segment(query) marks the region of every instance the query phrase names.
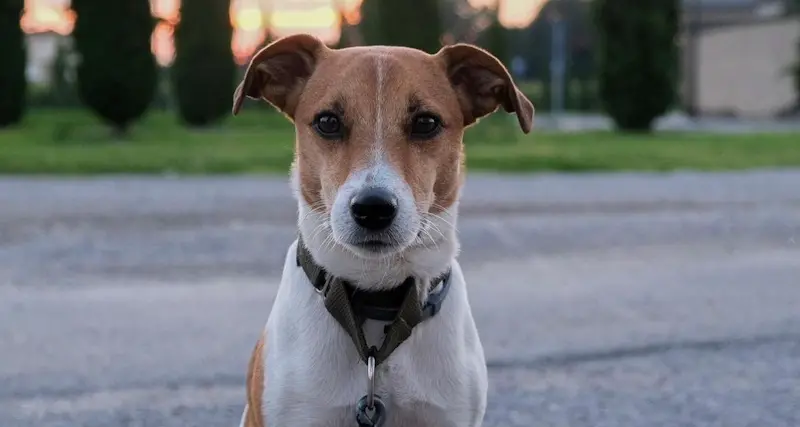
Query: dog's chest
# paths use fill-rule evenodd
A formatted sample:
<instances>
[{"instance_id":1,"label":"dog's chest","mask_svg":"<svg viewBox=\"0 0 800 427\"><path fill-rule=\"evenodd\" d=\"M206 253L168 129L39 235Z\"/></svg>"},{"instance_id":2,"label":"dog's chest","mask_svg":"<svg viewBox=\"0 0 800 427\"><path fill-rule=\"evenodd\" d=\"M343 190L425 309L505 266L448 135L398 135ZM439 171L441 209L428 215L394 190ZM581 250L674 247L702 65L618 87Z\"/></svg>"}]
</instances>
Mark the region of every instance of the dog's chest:
<instances>
[{"instance_id":1,"label":"dog's chest","mask_svg":"<svg viewBox=\"0 0 800 427\"><path fill-rule=\"evenodd\" d=\"M319 296L307 287L290 285L279 292L268 326L265 360L266 369L264 407L266 425L292 425L338 427L351 427L355 425L355 405L367 392L367 367L360 362L352 340L318 301ZM453 327L454 318L435 317L416 327L409 339L394 351L391 357L376 369L376 392L386 405L387 417L384 427L473 426L482 417L485 404L485 367L482 351L464 345L464 331ZM380 324L368 324L364 330L370 340L380 335ZM311 308L297 311L297 305Z\"/></svg>"},{"instance_id":2,"label":"dog's chest","mask_svg":"<svg viewBox=\"0 0 800 427\"><path fill-rule=\"evenodd\" d=\"M420 359L398 349L391 359L377 368L375 391L386 407L386 422L383 427L473 426L476 419L480 418L485 404L481 385L480 360L446 362L450 367L439 366L434 357L433 364L428 355L420 355ZM282 368L267 375L265 396L267 425L283 425L287 423L306 426L351 427L355 425L356 403L367 394L367 371L363 363L354 363L354 353L344 358L331 355L330 363L309 360L297 355L285 355L294 361L292 369ZM468 369L471 363L475 369Z\"/></svg>"}]
</instances>

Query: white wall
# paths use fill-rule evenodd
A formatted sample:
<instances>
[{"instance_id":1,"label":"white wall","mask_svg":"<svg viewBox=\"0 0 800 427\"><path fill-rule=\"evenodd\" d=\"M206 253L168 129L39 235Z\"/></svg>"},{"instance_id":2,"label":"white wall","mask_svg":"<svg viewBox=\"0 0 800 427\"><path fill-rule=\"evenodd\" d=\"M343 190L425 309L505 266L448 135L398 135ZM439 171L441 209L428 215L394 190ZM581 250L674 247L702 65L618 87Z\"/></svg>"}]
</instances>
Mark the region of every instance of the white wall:
<instances>
[{"instance_id":1,"label":"white wall","mask_svg":"<svg viewBox=\"0 0 800 427\"><path fill-rule=\"evenodd\" d=\"M704 33L699 40L698 100L701 112L730 111L743 116L760 117L772 116L796 101L793 79L788 70L797 56L797 45L800 34L800 23L797 19L784 20L722 28Z\"/></svg>"}]
</instances>

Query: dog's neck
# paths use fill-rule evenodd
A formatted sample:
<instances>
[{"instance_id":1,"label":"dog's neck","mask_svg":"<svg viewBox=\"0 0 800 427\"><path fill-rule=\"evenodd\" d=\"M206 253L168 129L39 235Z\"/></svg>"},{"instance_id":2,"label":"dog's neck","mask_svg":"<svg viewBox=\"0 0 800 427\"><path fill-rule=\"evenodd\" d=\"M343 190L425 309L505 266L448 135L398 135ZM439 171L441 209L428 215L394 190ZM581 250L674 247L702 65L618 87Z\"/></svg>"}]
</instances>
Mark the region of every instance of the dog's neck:
<instances>
[{"instance_id":1,"label":"dog's neck","mask_svg":"<svg viewBox=\"0 0 800 427\"><path fill-rule=\"evenodd\" d=\"M327 214L312 210L300 194L296 171L292 171L292 188L298 203L298 228L302 239L315 261L330 274L346 280L362 290L383 290L400 285L408 277L415 277L419 286L426 286L432 278L438 277L449 269L460 248L455 229L458 209L458 203L454 204L446 211L439 214L438 232L421 244L413 245L398 253L377 259L362 258L333 239Z\"/></svg>"}]
</instances>

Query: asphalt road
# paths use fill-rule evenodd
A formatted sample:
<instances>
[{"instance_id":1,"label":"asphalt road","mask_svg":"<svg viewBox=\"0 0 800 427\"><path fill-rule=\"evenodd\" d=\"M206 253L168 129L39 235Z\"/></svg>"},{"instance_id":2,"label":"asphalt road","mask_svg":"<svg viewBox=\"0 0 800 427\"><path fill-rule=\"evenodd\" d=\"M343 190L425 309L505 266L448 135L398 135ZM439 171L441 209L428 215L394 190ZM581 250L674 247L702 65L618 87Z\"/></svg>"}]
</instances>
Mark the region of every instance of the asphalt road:
<instances>
[{"instance_id":1,"label":"asphalt road","mask_svg":"<svg viewBox=\"0 0 800 427\"><path fill-rule=\"evenodd\" d=\"M492 388L485 426L600 427L712 426L727 427L800 427L800 171L722 174L606 175L507 177L472 175L465 191L459 228L464 250L460 258L469 282L471 302L487 353ZM242 409L244 372L252 345L269 312L286 246L294 238L294 207L284 180L256 178L118 178L89 180L0 179L0 427L143 426L236 426Z\"/></svg>"}]
</instances>

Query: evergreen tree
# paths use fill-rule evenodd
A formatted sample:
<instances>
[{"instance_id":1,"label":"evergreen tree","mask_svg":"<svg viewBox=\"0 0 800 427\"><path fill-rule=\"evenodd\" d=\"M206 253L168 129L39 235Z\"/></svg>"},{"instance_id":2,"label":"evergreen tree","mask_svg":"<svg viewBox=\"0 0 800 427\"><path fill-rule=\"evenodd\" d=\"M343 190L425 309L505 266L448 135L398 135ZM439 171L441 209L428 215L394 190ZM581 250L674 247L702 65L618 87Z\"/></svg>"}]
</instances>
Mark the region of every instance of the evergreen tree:
<instances>
[{"instance_id":1,"label":"evergreen tree","mask_svg":"<svg viewBox=\"0 0 800 427\"><path fill-rule=\"evenodd\" d=\"M336 44L333 47L338 49L363 45L364 43L363 38L360 31L359 26L349 23L346 16L347 15L346 11L342 6L338 10L338 18L340 25L340 37Z\"/></svg>"},{"instance_id":2,"label":"evergreen tree","mask_svg":"<svg viewBox=\"0 0 800 427\"><path fill-rule=\"evenodd\" d=\"M611 117L619 129L630 131L650 131L655 119L666 113L676 100L679 62L677 40L679 29L679 0L594 0L594 18L598 32L599 93L604 109Z\"/></svg>"},{"instance_id":3,"label":"evergreen tree","mask_svg":"<svg viewBox=\"0 0 800 427\"><path fill-rule=\"evenodd\" d=\"M510 47L509 30L503 26L499 19L499 8L490 10L491 23L483 32L479 40L479 44L499 59L507 68L510 63Z\"/></svg>"},{"instance_id":4,"label":"evergreen tree","mask_svg":"<svg viewBox=\"0 0 800 427\"><path fill-rule=\"evenodd\" d=\"M470 41L474 35L474 31L485 14L484 8L476 8L469 2L472 0L439 0L439 16L445 33L449 35L454 41Z\"/></svg>"},{"instance_id":5,"label":"evergreen tree","mask_svg":"<svg viewBox=\"0 0 800 427\"><path fill-rule=\"evenodd\" d=\"M414 0L412 8L408 0L363 0L361 12L362 16L361 29L367 45L395 45L416 48L433 54L441 48L440 39L443 33L439 10L438 0Z\"/></svg>"},{"instance_id":6,"label":"evergreen tree","mask_svg":"<svg viewBox=\"0 0 800 427\"><path fill-rule=\"evenodd\" d=\"M80 99L119 135L125 134L131 124L142 117L154 98L157 86L157 65L151 49L151 38L156 20L151 16L149 0L72 0L72 7L77 15L73 36L80 61L77 70L77 84Z\"/></svg>"},{"instance_id":7,"label":"evergreen tree","mask_svg":"<svg viewBox=\"0 0 800 427\"><path fill-rule=\"evenodd\" d=\"M0 50L2 57L2 66L0 66L0 103L0 128L14 125L20 122L24 116L26 91L26 49L24 35L20 26L20 21L24 5L24 0L7 0L0 3Z\"/></svg>"},{"instance_id":8,"label":"evergreen tree","mask_svg":"<svg viewBox=\"0 0 800 427\"><path fill-rule=\"evenodd\" d=\"M379 45L384 43L384 38L381 31L380 0L362 0L360 7L360 13L361 19L358 25L358 30L363 36L365 45Z\"/></svg>"},{"instance_id":9,"label":"evergreen tree","mask_svg":"<svg viewBox=\"0 0 800 427\"><path fill-rule=\"evenodd\" d=\"M793 71L796 94L796 104L799 111L800 109L800 37L798 37L797 44L796 55L796 59L794 64ZM793 0L790 4L790 12L800 21L800 0Z\"/></svg>"},{"instance_id":10,"label":"evergreen tree","mask_svg":"<svg viewBox=\"0 0 800 427\"><path fill-rule=\"evenodd\" d=\"M796 105L798 110L800 110L800 38L797 42L796 57L797 58L793 66L793 74L795 87L796 99Z\"/></svg>"},{"instance_id":11,"label":"evergreen tree","mask_svg":"<svg viewBox=\"0 0 800 427\"><path fill-rule=\"evenodd\" d=\"M235 88L237 69L231 46L233 31L230 19L230 0L194 0L182 2L180 10L180 20L175 30L175 41L176 57L172 72L173 86L176 91L179 114L183 122L191 126L206 126L228 116L230 109L230 99Z\"/></svg>"}]
</instances>

